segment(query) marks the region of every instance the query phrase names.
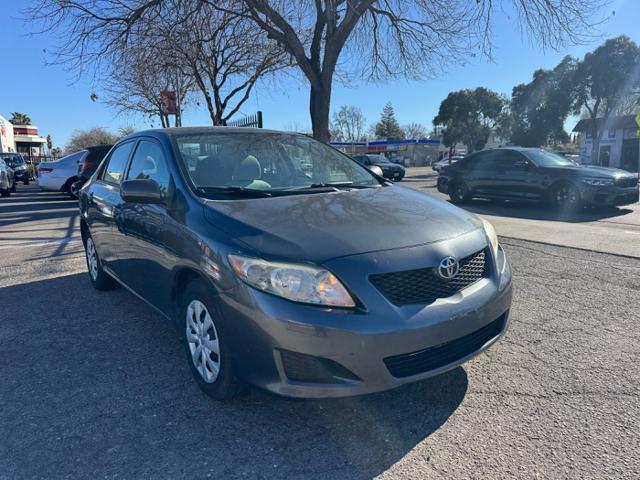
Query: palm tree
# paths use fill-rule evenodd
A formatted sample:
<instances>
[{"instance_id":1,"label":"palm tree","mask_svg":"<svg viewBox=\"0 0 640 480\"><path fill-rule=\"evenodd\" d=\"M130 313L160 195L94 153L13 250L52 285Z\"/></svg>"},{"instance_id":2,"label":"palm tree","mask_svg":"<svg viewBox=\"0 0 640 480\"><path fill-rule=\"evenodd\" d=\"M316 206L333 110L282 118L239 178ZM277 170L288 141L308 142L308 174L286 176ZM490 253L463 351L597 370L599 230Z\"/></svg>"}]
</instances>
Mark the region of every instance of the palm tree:
<instances>
[{"instance_id":1,"label":"palm tree","mask_svg":"<svg viewBox=\"0 0 640 480\"><path fill-rule=\"evenodd\" d=\"M9 122L15 125L30 125L31 121L30 117L26 114L18 112L13 112Z\"/></svg>"}]
</instances>

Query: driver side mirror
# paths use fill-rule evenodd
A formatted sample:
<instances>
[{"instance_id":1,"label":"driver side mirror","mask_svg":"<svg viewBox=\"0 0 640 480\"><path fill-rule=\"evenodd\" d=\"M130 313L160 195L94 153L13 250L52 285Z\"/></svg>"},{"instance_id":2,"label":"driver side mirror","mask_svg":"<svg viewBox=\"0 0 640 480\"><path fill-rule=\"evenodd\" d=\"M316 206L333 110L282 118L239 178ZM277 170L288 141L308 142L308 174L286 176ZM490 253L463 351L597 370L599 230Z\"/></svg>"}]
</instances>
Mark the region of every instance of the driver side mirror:
<instances>
[{"instance_id":1,"label":"driver side mirror","mask_svg":"<svg viewBox=\"0 0 640 480\"><path fill-rule=\"evenodd\" d=\"M164 203L160 186L155 180L147 179L135 179L133 180L126 180L121 184L120 195L125 202L149 204L160 204Z\"/></svg>"},{"instance_id":2,"label":"driver side mirror","mask_svg":"<svg viewBox=\"0 0 640 480\"><path fill-rule=\"evenodd\" d=\"M375 174L381 177L383 177L383 173L382 169L379 166L375 165L371 165L373 166L369 166L368 169Z\"/></svg>"}]
</instances>

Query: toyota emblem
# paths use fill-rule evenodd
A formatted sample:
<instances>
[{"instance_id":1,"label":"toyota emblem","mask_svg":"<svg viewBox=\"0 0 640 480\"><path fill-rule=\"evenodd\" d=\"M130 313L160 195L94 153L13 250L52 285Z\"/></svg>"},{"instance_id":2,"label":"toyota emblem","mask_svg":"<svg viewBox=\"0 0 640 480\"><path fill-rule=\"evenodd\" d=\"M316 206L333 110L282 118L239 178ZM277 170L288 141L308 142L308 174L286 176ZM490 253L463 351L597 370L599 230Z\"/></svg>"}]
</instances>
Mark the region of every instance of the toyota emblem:
<instances>
[{"instance_id":1,"label":"toyota emblem","mask_svg":"<svg viewBox=\"0 0 640 480\"><path fill-rule=\"evenodd\" d=\"M449 256L442 259L439 264L437 271L439 277L445 280L450 280L454 278L458 274L459 270L459 265L458 261L455 257Z\"/></svg>"}]
</instances>

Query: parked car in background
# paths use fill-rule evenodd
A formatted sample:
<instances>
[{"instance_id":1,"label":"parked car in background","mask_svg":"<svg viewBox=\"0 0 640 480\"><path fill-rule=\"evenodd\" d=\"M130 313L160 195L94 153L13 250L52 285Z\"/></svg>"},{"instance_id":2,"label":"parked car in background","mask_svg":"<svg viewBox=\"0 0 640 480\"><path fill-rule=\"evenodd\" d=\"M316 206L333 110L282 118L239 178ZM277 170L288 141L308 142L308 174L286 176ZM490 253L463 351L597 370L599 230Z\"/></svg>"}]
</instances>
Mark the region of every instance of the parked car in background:
<instances>
[{"instance_id":1,"label":"parked car in background","mask_svg":"<svg viewBox=\"0 0 640 480\"><path fill-rule=\"evenodd\" d=\"M396 181L401 181L405 175L405 168L401 165L391 162L383 155L367 154L361 154L357 155L353 155L352 158L362 165L368 168L375 165L381 169L383 177L389 179Z\"/></svg>"},{"instance_id":2,"label":"parked car in background","mask_svg":"<svg viewBox=\"0 0 640 480\"><path fill-rule=\"evenodd\" d=\"M16 190L14 172L4 161L0 159L0 196L5 197L10 196L10 194Z\"/></svg>"},{"instance_id":3,"label":"parked car in background","mask_svg":"<svg viewBox=\"0 0 640 480\"><path fill-rule=\"evenodd\" d=\"M71 195L71 187L77 179L78 170L78 166L86 154L86 150L82 150L74 153L55 161L47 162L43 162L38 165L37 171L38 175L36 181L37 185L43 190L52 191L60 191L65 192Z\"/></svg>"},{"instance_id":4,"label":"parked car in background","mask_svg":"<svg viewBox=\"0 0 640 480\"><path fill-rule=\"evenodd\" d=\"M461 156L452 156L451 158L451 162L449 162L449 158L444 158L436 162L432 165L432 169L437 172L440 173L443 169L447 167L451 164L454 164L463 158L465 157Z\"/></svg>"},{"instance_id":5,"label":"parked car in background","mask_svg":"<svg viewBox=\"0 0 640 480\"><path fill-rule=\"evenodd\" d=\"M91 284L100 291L122 283L176 324L193 377L204 392L216 399L233 397L242 381L279 395L311 398L349 396L386 390L448 371L493 345L507 330L511 298L512 271L491 225L472 214L426 194L385 181L335 149L306 136L251 128L212 127L149 130L120 139L80 193L80 225Z\"/></svg>"},{"instance_id":6,"label":"parked car in background","mask_svg":"<svg viewBox=\"0 0 640 480\"><path fill-rule=\"evenodd\" d=\"M8 167L14 171L15 181L21 181L24 185L28 185L30 180L30 174L26 163L22 156L18 153L10 152L5 153L0 153L0 159L4 161Z\"/></svg>"},{"instance_id":7,"label":"parked car in background","mask_svg":"<svg viewBox=\"0 0 640 480\"><path fill-rule=\"evenodd\" d=\"M113 145L97 145L99 146L87 147L85 155L79 163L77 173L77 180L71 184L69 193L72 197L77 198L80 189L97 169L98 167Z\"/></svg>"},{"instance_id":8,"label":"parked car in background","mask_svg":"<svg viewBox=\"0 0 640 480\"><path fill-rule=\"evenodd\" d=\"M638 175L623 170L599 166L577 165L570 160L551 152L536 148L507 147L474 153L446 169L438 179L437 188L442 193L449 194L452 202L459 204L474 198L482 198L516 200L527 200L544 202L561 209L573 209L585 204L600 206L619 206L639 202Z\"/></svg>"}]
</instances>

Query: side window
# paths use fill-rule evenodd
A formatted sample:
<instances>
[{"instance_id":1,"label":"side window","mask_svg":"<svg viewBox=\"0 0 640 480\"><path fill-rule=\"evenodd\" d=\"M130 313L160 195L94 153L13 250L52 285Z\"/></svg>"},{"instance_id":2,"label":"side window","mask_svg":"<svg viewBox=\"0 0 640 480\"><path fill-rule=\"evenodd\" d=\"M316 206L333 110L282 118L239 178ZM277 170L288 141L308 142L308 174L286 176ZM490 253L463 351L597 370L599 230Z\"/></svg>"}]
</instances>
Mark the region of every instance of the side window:
<instances>
[{"instance_id":1,"label":"side window","mask_svg":"<svg viewBox=\"0 0 640 480\"><path fill-rule=\"evenodd\" d=\"M523 171L527 169L528 163L525 157L519 153L513 151L509 151L507 150L500 153L499 159L501 170L512 172L515 171Z\"/></svg>"},{"instance_id":2,"label":"side window","mask_svg":"<svg viewBox=\"0 0 640 480\"><path fill-rule=\"evenodd\" d=\"M101 175L101 179L107 182L119 184L124 175L124 171L134 143L132 142L127 142L117 147L112 153L105 168L104 169Z\"/></svg>"},{"instance_id":3,"label":"side window","mask_svg":"<svg viewBox=\"0 0 640 480\"><path fill-rule=\"evenodd\" d=\"M150 179L155 181L160 185L162 194L166 195L169 184L170 177L166 159L164 155L161 147L157 142L149 140L141 140L138 144L132 159L126 179L128 180L139 179Z\"/></svg>"},{"instance_id":4,"label":"side window","mask_svg":"<svg viewBox=\"0 0 640 480\"><path fill-rule=\"evenodd\" d=\"M478 171L493 170L493 159L494 155L492 151L482 152L476 153L469 157L465 161L465 166L470 170L480 172Z\"/></svg>"}]
</instances>

